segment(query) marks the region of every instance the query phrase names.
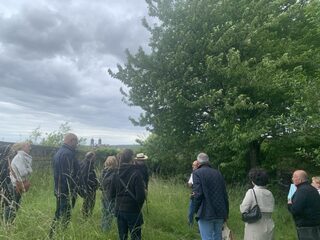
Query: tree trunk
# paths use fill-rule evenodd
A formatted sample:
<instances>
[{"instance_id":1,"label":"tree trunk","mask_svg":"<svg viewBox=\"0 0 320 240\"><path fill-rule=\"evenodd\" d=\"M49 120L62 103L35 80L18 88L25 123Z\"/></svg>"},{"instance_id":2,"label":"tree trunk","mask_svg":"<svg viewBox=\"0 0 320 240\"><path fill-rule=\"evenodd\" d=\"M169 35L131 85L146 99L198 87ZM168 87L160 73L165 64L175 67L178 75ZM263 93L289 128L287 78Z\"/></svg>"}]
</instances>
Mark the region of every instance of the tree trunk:
<instances>
[{"instance_id":1,"label":"tree trunk","mask_svg":"<svg viewBox=\"0 0 320 240\"><path fill-rule=\"evenodd\" d=\"M259 141L255 140L256 141L252 141L249 145L249 163L250 169L254 167L256 167L260 165L260 145Z\"/></svg>"}]
</instances>

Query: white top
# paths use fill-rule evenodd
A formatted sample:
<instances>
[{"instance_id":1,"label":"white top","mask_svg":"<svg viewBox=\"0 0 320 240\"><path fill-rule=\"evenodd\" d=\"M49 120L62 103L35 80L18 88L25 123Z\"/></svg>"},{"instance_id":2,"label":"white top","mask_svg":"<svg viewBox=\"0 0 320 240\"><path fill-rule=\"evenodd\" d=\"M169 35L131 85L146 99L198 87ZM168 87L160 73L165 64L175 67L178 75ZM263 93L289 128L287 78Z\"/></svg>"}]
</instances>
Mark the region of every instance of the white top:
<instances>
[{"instance_id":1,"label":"white top","mask_svg":"<svg viewBox=\"0 0 320 240\"><path fill-rule=\"evenodd\" d=\"M31 175L32 171L32 158L30 155L23 151L18 151L18 152L13 159L11 163L11 168L14 173L15 177L10 171L10 177L13 185L16 186L16 181L17 181L21 182L25 180Z\"/></svg>"},{"instance_id":2,"label":"white top","mask_svg":"<svg viewBox=\"0 0 320 240\"><path fill-rule=\"evenodd\" d=\"M189 186L190 185L193 185L193 175L192 172L188 181Z\"/></svg>"},{"instance_id":3,"label":"white top","mask_svg":"<svg viewBox=\"0 0 320 240\"><path fill-rule=\"evenodd\" d=\"M260 208L261 212L270 213L272 213L274 210L275 201L272 193L264 187L260 186L254 186L254 190L256 195L257 201ZM245 199L244 197L242 204L241 202L240 209L241 213L245 212L253 207L256 203L256 201L252 189L250 189L246 192Z\"/></svg>"}]
</instances>

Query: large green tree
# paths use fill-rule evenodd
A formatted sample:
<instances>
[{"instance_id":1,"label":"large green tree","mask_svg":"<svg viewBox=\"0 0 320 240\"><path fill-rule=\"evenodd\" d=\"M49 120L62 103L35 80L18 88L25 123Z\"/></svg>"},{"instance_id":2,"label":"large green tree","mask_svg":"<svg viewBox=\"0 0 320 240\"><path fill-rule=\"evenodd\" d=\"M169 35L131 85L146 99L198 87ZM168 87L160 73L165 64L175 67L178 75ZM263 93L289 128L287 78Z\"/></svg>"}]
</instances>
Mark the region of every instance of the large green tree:
<instances>
[{"instance_id":1,"label":"large green tree","mask_svg":"<svg viewBox=\"0 0 320 240\"><path fill-rule=\"evenodd\" d=\"M149 14L158 20L156 24L150 26L144 19L143 24L151 32L150 44L151 51L145 52L142 48L134 55L127 51L127 63L123 66L118 65L118 71L109 73L114 77L122 81L129 89L129 93L124 93L129 103L140 107L145 111L135 123L149 128L158 137L157 146L162 142L166 147L164 156L174 156L174 153L182 154L190 161L190 156L198 151L206 151L213 157L213 161L221 167L231 169L234 174L241 174L250 167L261 164L261 146L267 138L275 141L284 136L302 134L308 132L319 133L319 104L320 28L320 2L316 1L279 0L275 1L261 0L148 0Z\"/></svg>"}]
</instances>

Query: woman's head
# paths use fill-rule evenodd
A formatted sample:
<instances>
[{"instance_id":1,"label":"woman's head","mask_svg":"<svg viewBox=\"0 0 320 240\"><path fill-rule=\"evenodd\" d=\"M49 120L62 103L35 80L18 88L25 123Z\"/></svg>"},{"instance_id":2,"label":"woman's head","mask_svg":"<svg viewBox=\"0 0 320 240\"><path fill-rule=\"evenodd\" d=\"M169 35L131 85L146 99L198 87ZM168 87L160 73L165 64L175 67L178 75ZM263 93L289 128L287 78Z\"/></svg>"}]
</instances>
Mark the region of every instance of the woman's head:
<instances>
[{"instance_id":1,"label":"woman's head","mask_svg":"<svg viewBox=\"0 0 320 240\"><path fill-rule=\"evenodd\" d=\"M17 152L18 151L23 151L29 154L31 149L31 145L30 142L18 142L20 143L15 143L12 147L13 150Z\"/></svg>"},{"instance_id":2,"label":"woman's head","mask_svg":"<svg viewBox=\"0 0 320 240\"><path fill-rule=\"evenodd\" d=\"M90 151L86 153L85 158L86 161L94 161L96 156L95 152L91 151Z\"/></svg>"},{"instance_id":3,"label":"woman's head","mask_svg":"<svg viewBox=\"0 0 320 240\"><path fill-rule=\"evenodd\" d=\"M320 189L320 177L318 176L314 176L316 177L312 177L312 181L311 185L317 189Z\"/></svg>"},{"instance_id":4,"label":"woman's head","mask_svg":"<svg viewBox=\"0 0 320 240\"><path fill-rule=\"evenodd\" d=\"M264 169L258 168L254 168L249 171L249 178L255 185L260 186L266 186L269 180L268 174L267 173Z\"/></svg>"},{"instance_id":5,"label":"woman's head","mask_svg":"<svg viewBox=\"0 0 320 240\"><path fill-rule=\"evenodd\" d=\"M114 156L108 156L105 162L104 163L104 168L116 168L118 165L118 161L116 157Z\"/></svg>"}]
</instances>

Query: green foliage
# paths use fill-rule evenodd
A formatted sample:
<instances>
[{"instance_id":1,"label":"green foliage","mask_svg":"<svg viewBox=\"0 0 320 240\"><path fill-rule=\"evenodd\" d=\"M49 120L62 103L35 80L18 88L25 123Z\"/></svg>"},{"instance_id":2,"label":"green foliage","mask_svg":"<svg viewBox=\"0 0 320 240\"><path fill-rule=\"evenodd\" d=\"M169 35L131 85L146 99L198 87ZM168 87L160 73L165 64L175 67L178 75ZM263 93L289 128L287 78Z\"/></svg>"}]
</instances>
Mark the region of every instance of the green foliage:
<instances>
[{"instance_id":1,"label":"green foliage","mask_svg":"<svg viewBox=\"0 0 320 240\"><path fill-rule=\"evenodd\" d=\"M59 127L59 129L49 133L43 133L40 129L40 127L38 127L32 131L32 132L28 138L31 142L32 140L33 144L38 144L39 139L42 138L41 142L40 140L40 145L46 146L57 147L63 144L63 140L65 135L71 131L72 129L68 122L64 122L66 123L62 123ZM78 138L79 145L84 145L86 142L86 138L80 137Z\"/></svg>"},{"instance_id":2,"label":"green foliage","mask_svg":"<svg viewBox=\"0 0 320 240\"><path fill-rule=\"evenodd\" d=\"M129 88L129 92L123 94L128 104L140 106L145 112L134 123L146 127L158 137L147 142L147 149L158 148L158 152L150 150L157 162L163 163L160 168L165 168L167 164L172 167L169 161L176 161L177 155L182 157L178 164L187 161L187 166L198 151L208 151L214 165L228 172L228 176L239 178L244 175L247 169L254 165L261 164L268 153L259 151L267 138L275 146L285 136L319 134L320 86L320 16L320 2L315 0L307 1L282 0L278 1L229 0L223 1L213 0L192 1L176 0L166 0L162 1L148 0L149 14L159 20L157 24L150 26L145 19L142 24L151 32L150 46L152 52L146 53L142 48L134 55L127 51L127 63L123 66L118 65L118 72L109 71L112 77L119 79ZM302 145L296 145L294 149L299 149ZM286 161L278 157L275 161Z\"/></svg>"}]
</instances>

